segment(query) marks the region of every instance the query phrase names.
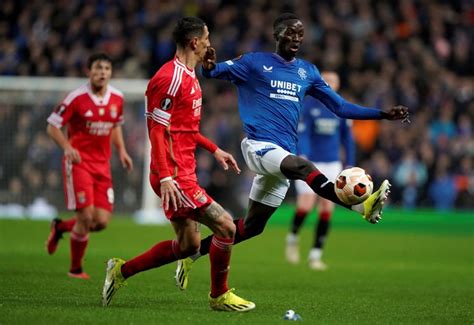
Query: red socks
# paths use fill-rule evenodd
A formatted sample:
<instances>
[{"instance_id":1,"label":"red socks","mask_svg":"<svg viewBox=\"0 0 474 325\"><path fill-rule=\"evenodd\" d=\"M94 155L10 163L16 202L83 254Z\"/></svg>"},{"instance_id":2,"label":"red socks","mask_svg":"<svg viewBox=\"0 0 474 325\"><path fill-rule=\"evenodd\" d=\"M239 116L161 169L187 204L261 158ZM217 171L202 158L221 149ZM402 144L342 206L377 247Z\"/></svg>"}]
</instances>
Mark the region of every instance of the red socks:
<instances>
[{"instance_id":1,"label":"red socks","mask_svg":"<svg viewBox=\"0 0 474 325\"><path fill-rule=\"evenodd\" d=\"M176 261L179 257L179 248L176 240L169 240L158 243L146 252L126 262L121 268L121 272L124 278L128 278L140 272L154 268ZM233 239L220 238L213 235L209 251L211 267L211 296L216 297L228 291L227 281L232 247L233 243Z\"/></svg>"},{"instance_id":2,"label":"red socks","mask_svg":"<svg viewBox=\"0 0 474 325\"><path fill-rule=\"evenodd\" d=\"M331 217L331 212L327 211L323 211L319 213L319 219L325 221L329 221Z\"/></svg>"},{"instance_id":3,"label":"red socks","mask_svg":"<svg viewBox=\"0 0 474 325\"><path fill-rule=\"evenodd\" d=\"M77 219L75 216L67 220L64 220L58 223L57 229L61 232L71 232L74 225L76 224Z\"/></svg>"},{"instance_id":4,"label":"red socks","mask_svg":"<svg viewBox=\"0 0 474 325\"><path fill-rule=\"evenodd\" d=\"M295 213L295 218L300 219L305 219L308 214L308 211L301 209L297 209Z\"/></svg>"},{"instance_id":5,"label":"red socks","mask_svg":"<svg viewBox=\"0 0 474 325\"><path fill-rule=\"evenodd\" d=\"M227 284L232 245L233 245L233 239L220 238L214 235L211 242L209 254L211 267L211 297L215 298L221 295L229 290Z\"/></svg>"},{"instance_id":6,"label":"red socks","mask_svg":"<svg viewBox=\"0 0 474 325\"><path fill-rule=\"evenodd\" d=\"M320 172L319 170L315 170L310 173L306 178L306 183L311 187L314 192L320 196L346 208L351 210L351 205L345 205L337 196L334 189L334 184L327 179L325 175Z\"/></svg>"},{"instance_id":7,"label":"red socks","mask_svg":"<svg viewBox=\"0 0 474 325\"><path fill-rule=\"evenodd\" d=\"M179 250L178 243L174 240L168 240L159 243L154 246L146 252L126 262L121 268L122 275L127 278L140 272L167 264L173 262L177 260L179 256Z\"/></svg>"},{"instance_id":8,"label":"red socks","mask_svg":"<svg viewBox=\"0 0 474 325\"><path fill-rule=\"evenodd\" d=\"M82 273L82 261L88 242L89 236L88 234L82 235L73 231L71 232L70 241L71 267L70 270L71 273Z\"/></svg>"}]
</instances>

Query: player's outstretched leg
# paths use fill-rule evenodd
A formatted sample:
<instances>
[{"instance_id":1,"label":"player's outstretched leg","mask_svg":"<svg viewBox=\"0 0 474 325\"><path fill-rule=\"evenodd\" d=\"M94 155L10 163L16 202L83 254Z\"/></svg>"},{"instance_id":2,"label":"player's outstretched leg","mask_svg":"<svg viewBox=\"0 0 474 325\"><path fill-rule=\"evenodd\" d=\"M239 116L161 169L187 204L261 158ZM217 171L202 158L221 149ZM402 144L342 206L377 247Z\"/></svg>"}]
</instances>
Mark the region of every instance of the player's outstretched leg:
<instances>
[{"instance_id":1,"label":"player's outstretched leg","mask_svg":"<svg viewBox=\"0 0 474 325\"><path fill-rule=\"evenodd\" d=\"M47 251L50 255L54 254L57 249L59 240L62 239L63 232L60 231L58 227L62 220L58 218L56 218L51 221L50 230L50 232L48 238L46 242L46 248Z\"/></svg>"},{"instance_id":2,"label":"player's outstretched leg","mask_svg":"<svg viewBox=\"0 0 474 325\"><path fill-rule=\"evenodd\" d=\"M124 278L121 272L121 266L126 262L119 258L112 258L107 261L106 275L102 292L102 305L105 307L109 305L113 296L117 291L120 288L126 283Z\"/></svg>"},{"instance_id":3,"label":"player's outstretched leg","mask_svg":"<svg viewBox=\"0 0 474 325\"><path fill-rule=\"evenodd\" d=\"M238 296L233 293L234 289L231 289L216 298L212 298L209 294L209 302L211 309L222 311L228 311L245 312L251 310L255 308L255 303L246 300Z\"/></svg>"},{"instance_id":4,"label":"player's outstretched leg","mask_svg":"<svg viewBox=\"0 0 474 325\"><path fill-rule=\"evenodd\" d=\"M384 180L378 190L370 195L361 205L363 206L363 212L362 212L364 219L373 224L378 223L382 216L382 210L390 192L391 185L388 180Z\"/></svg>"},{"instance_id":5,"label":"player's outstretched leg","mask_svg":"<svg viewBox=\"0 0 474 325\"><path fill-rule=\"evenodd\" d=\"M175 277L176 285L180 290L184 290L187 288L188 282L189 272L191 271L192 265L194 261L189 257L187 257L187 258L179 260L178 259L177 267L175 273Z\"/></svg>"}]
</instances>

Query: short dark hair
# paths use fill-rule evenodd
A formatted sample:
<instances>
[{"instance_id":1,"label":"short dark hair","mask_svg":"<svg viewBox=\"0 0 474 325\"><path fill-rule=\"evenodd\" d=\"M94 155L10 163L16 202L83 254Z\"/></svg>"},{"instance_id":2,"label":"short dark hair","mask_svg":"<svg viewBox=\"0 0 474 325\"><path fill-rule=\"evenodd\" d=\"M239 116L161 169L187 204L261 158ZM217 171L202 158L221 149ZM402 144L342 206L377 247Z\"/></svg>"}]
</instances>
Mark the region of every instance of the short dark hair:
<instances>
[{"instance_id":1,"label":"short dark hair","mask_svg":"<svg viewBox=\"0 0 474 325\"><path fill-rule=\"evenodd\" d=\"M184 17L179 20L176 25L173 31L173 39L175 43L179 46L184 48L193 37L201 37L204 32L204 27L206 26L205 22L201 19L197 17Z\"/></svg>"},{"instance_id":2,"label":"short dark hair","mask_svg":"<svg viewBox=\"0 0 474 325\"><path fill-rule=\"evenodd\" d=\"M95 53L89 56L88 60L87 61L87 68L90 70L94 62L99 61L106 61L112 64L113 64L111 57L107 54L102 52L98 53Z\"/></svg>"},{"instance_id":3,"label":"short dark hair","mask_svg":"<svg viewBox=\"0 0 474 325\"><path fill-rule=\"evenodd\" d=\"M274 32L280 24L288 20L300 20L299 17L292 13L284 13L280 15L274 20L273 26Z\"/></svg>"}]
</instances>

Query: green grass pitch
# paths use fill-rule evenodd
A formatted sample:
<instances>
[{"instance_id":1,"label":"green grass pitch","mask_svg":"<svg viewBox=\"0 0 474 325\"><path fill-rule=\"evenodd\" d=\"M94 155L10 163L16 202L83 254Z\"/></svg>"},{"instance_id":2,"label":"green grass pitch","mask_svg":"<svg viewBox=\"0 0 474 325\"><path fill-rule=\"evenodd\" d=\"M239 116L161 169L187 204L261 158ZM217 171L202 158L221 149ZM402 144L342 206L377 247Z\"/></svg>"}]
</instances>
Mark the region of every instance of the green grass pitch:
<instances>
[{"instance_id":1,"label":"green grass pitch","mask_svg":"<svg viewBox=\"0 0 474 325\"><path fill-rule=\"evenodd\" d=\"M293 207L288 206L280 208L263 235L234 247L229 285L236 288L236 293L255 302L257 306L255 310L241 314L210 311L207 302L209 287L209 262L207 256L195 264L187 291L181 292L174 285L174 264L139 274L129 280L128 285L119 291L108 308L100 307L100 294L105 273L105 261L112 256L131 258L161 240L172 238L171 226L140 226L125 218L116 218L106 231L91 236L84 266L93 279L87 281L68 278L69 250L68 240L63 240L56 254L48 257L43 247L48 233L48 222L0 220L0 324L187 324L272 324L286 322L282 318L286 310L292 309L301 315L306 324L474 324L474 217L468 213L440 214L428 211L407 212L398 210L387 210L380 225L370 225L353 213L337 210L324 256L330 268L325 272L309 271L304 262L296 266L288 265L284 259L284 241ZM302 257L306 257L312 238L314 214L302 232L300 245Z\"/></svg>"}]
</instances>

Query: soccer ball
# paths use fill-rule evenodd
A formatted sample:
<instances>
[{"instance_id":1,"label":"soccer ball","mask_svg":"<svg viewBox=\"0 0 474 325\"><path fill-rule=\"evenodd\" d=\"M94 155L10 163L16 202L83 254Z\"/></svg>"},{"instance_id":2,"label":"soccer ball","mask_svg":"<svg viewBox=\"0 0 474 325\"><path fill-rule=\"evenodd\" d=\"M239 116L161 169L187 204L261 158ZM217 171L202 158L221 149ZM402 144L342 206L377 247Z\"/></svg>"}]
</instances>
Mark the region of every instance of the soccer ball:
<instances>
[{"instance_id":1,"label":"soccer ball","mask_svg":"<svg viewBox=\"0 0 474 325\"><path fill-rule=\"evenodd\" d=\"M287 310L283 318L285 320L290 320L295 321L302 320L301 316L295 312L296 311L289 309L291 310Z\"/></svg>"},{"instance_id":2,"label":"soccer ball","mask_svg":"<svg viewBox=\"0 0 474 325\"><path fill-rule=\"evenodd\" d=\"M364 201L372 194L373 188L373 184L371 176L363 169L358 167L353 167L351 168L345 169L337 176L335 184L335 191L337 196L344 204L349 205L353 205L358 204Z\"/></svg>"}]
</instances>

